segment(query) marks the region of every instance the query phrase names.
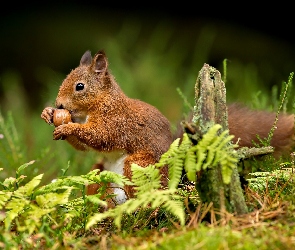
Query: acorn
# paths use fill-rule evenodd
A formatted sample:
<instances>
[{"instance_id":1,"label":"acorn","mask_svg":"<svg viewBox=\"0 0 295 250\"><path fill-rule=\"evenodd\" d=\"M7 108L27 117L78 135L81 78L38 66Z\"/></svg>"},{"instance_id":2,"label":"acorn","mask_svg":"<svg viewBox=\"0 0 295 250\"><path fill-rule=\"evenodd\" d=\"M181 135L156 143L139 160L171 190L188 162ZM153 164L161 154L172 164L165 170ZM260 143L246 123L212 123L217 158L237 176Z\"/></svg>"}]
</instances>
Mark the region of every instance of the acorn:
<instances>
[{"instance_id":1,"label":"acorn","mask_svg":"<svg viewBox=\"0 0 295 250\"><path fill-rule=\"evenodd\" d=\"M71 117L71 115L69 111L65 109L55 109L53 115L53 122L55 126L55 127L65 124L69 124L67 123L72 122Z\"/></svg>"}]
</instances>

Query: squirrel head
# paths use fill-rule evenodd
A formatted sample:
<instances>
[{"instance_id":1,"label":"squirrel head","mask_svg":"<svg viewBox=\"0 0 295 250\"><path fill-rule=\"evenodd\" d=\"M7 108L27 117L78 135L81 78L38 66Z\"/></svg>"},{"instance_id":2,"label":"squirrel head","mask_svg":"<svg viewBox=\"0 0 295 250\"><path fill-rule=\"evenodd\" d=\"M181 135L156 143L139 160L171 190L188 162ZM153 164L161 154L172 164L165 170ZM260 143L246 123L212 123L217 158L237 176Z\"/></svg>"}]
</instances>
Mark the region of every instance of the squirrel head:
<instances>
[{"instance_id":1,"label":"squirrel head","mask_svg":"<svg viewBox=\"0 0 295 250\"><path fill-rule=\"evenodd\" d=\"M56 108L69 110L72 116L73 122L83 123L86 121L89 109L97 103L101 99L113 90L118 88L112 79L111 75L108 71L108 62L104 51L100 51L92 58L90 51L86 51L80 61L80 65L76 69L72 70L68 76L65 79L59 89L55 104Z\"/></svg>"}]
</instances>

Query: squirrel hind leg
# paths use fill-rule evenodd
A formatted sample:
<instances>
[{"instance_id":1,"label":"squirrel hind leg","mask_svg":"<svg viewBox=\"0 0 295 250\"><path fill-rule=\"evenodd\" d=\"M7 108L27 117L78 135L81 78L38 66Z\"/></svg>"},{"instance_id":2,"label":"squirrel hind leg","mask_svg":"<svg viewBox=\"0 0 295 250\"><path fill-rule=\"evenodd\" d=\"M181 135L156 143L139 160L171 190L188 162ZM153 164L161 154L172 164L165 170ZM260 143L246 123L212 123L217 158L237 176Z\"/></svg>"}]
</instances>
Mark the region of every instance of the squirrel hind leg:
<instances>
[{"instance_id":1,"label":"squirrel hind leg","mask_svg":"<svg viewBox=\"0 0 295 250\"><path fill-rule=\"evenodd\" d=\"M125 159L124 170L123 174L131 180L132 177L131 164L134 163L142 167L147 167L148 165L155 164L158 160L153 154L145 152L138 152L138 153L130 155ZM168 170L167 166L165 166L160 169L161 179L161 185L165 188L168 184ZM125 186L125 191L128 197L129 198L130 198L134 197L135 193L134 187L130 186Z\"/></svg>"},{"instance_id":2,"label":"squirrel hind leg","mask_svg":"<svg viewBox=\"0 0 295 250\"><path fill-rule=\"evenodd\" d=\"M134 154L128 155L128 156L125 160L124 164L124 168L123 172L124 176L125 176L131 180L132 178L131 164L133 163L138 165L142 167L146 167L151 164L154 164L156 161L152 154L151 154L144 152L139 152ZM124 188L128 198L133 198L135 195L135 191L133 187L131 186L125 186Z\"/></svg>"}]
</instances>

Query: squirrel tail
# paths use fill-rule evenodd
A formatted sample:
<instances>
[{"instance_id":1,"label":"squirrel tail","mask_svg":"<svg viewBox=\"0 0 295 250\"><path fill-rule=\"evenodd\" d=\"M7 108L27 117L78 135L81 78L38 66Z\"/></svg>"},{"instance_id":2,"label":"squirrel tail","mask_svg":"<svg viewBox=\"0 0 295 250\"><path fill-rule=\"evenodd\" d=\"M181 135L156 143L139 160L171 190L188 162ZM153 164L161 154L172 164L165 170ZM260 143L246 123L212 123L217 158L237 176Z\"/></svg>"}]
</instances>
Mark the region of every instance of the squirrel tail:
<instances>
[{"instance_id":1,"label":"squirrel tail","mask_svg":"<svg viewBox=\"0 0 295 250\"><path fill-rule=\"evenodd\" d=\"M274 124L276 116L275 112L270 112L257 110L253 110L235 103L228 106L228 122L230 134L234 135L236 137L232 140L235 142L239 139L238 145L241 147L245 146L248 147L253 147L253 142L260 144L257 136L258 135L260 139L264 139L268 137L268 135L272 128ZM275 150L275 155L279 155L285 153L290 152L292 148L295 144L294 125L294 114L280 114L278 118L272 138L270 142L271 146L273 146Z\"/></svg>"},{"instance_id":2,"label":"squirrel tail","mask_svg":"<svg viewBox=\"0 0 295 250\"><path fill-rule=\"evenodd\" d=\"M252 110L248 108L237 103L228 105L228 122L229 130L230 134L235 136L233 140L234 143L238 142L239 147L254 147L253 142L259 144L259 140L257 136L262 140L268 137L268 135L272 128L274 124L276 117L276 113L272 112L263 111L257 110ZM274 155L277 156L288 153L290 153L295 144L294 114L280 114L270 143L274 148ZM174 139L178 138L182 138L183 130L180 122L174 135ZM194 114L191 112L186 120L190 122Z\"/></svg>"}]
</instances>

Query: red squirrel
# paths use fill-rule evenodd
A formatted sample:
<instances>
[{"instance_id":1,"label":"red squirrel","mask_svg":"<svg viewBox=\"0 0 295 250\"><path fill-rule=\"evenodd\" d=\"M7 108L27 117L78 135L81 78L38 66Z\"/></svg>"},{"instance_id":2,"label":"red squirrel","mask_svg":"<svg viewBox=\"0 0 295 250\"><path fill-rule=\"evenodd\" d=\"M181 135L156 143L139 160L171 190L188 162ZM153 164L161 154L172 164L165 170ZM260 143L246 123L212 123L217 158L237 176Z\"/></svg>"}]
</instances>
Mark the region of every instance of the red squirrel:
<instances>
[{"instance_id":1,"label":"red squirrel","mask_svg":"<svg viewBox=\"0 0 295 250\"><path fill-rule=\"evenodd\" d=\"M162 154L167 151L174 138L170 129L170 124L167 118L151 105L142 101L130 98L125 95L110 72L108 66L108 61L104 51L100 51L92 57L90 51L86 51L80 61L80 65L67 76L60 87L55 103L55 107L46 107L40 116L49 124L56 124L53 134L53 140L64 139L77 149L82 150L94 149L104 155L104 162L95 164L92 169L109 170L131 178L131 163L135 163L143 167L156 163ZM229 115L228 119L230 133L235 135L234 143L239 138L239 146L252 146L252 140L257 140L256 133L262 138L267 137L275 119L275 114L262 111L252 111L237 105L230 105L228 109ZM293 115L281 115L271 143L278 152L288 149L293 145ZM112 192L117 195L113 202L119 204L125 202L127 198L134 196L134 191L131 186L119 187L110 184ZM71 122L65 122L59 126L54 120L54 111L65 109L69 111L71 116ZM161 168L162 184L167 185L168 176L166 168ZM87 194L94 194L99 186L90 184Z\"/></svg>"},{"instance_id":2,"label":"red squirrel","mask_svg":"<svg viewBox=\"0 0 295 250\"><path fill-rule=\"evenodd\" d=\"M94 149L104 155L104 162L96 164L93 168L112 171L126 176L131 179L131 163L135 163L143 167L156 163L164 152L167 151L173 139L168 119L157 109L153 106L149 104L136 99L132 99L126 96L121 89L108 69L108 61L104 51L100 51L92 58L91 54L88 50L82 57L79 66L70 72L60 87L55 103L55 108L49 106L43 110L41 116L47 123L52 124L54 111L57 109L65 109L69 111L71 115L72 122L65 124L56 127L53 133L54 140L64 139L77 149L82 150ZM124 190L120 187L111 188L113 192L117 195L114 202L118 204L122 203L129 197L133 197L135 191L129 186L125 186ZM164 167L162 170L162 184L167 185L167 171ZM96 192L98 186L92 184L88 189L87 193L92 194Z\"/></svg>"}]
</instances>

